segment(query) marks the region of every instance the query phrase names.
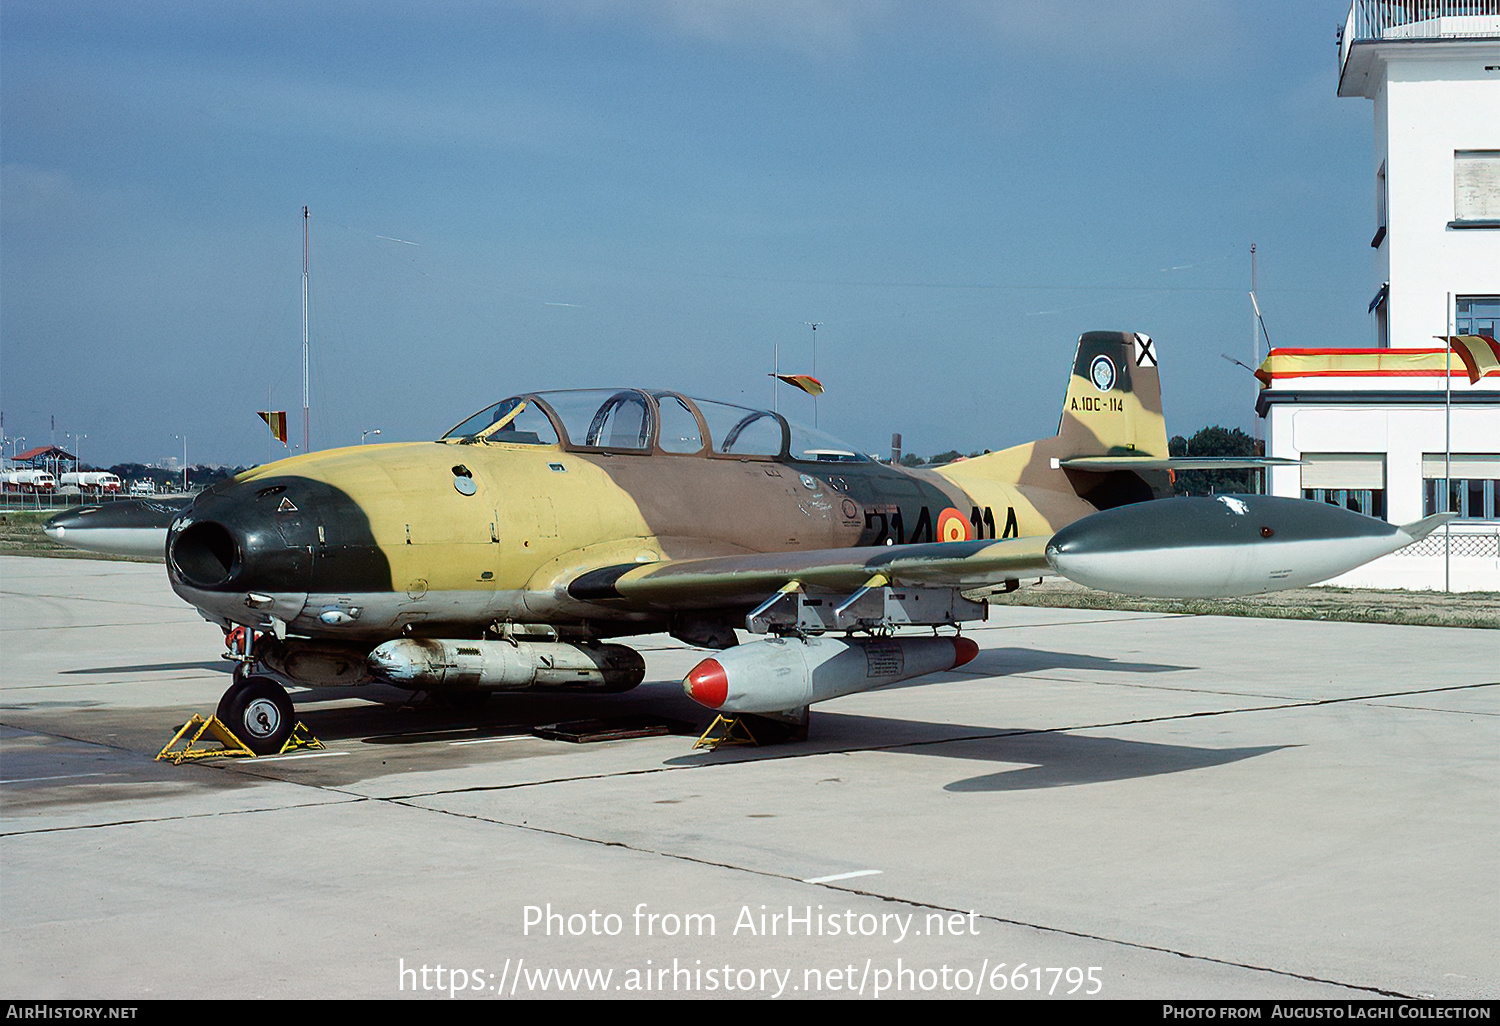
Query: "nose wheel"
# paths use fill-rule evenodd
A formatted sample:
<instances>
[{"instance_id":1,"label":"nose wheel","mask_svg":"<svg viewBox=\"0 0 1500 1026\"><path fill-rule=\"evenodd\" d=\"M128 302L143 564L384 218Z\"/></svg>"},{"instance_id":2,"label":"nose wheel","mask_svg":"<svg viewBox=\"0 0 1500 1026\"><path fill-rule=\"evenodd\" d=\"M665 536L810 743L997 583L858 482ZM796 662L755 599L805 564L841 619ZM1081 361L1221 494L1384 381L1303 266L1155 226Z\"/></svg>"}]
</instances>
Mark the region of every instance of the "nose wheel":
<instances>
[{"instance_id":1,"label":"nose wheel","mask_svg":"<svg viewBox=\"0 0 1500 1026\"><path fill-rule=\"evenodd\" d=\"M216 712L217 717L237 738L258 755L272 754L280 751L292 733L295 724L293 704L283 687L268 677L251 676L237 677L236 681L222 696Z\"/></svg>"}]
</instances>

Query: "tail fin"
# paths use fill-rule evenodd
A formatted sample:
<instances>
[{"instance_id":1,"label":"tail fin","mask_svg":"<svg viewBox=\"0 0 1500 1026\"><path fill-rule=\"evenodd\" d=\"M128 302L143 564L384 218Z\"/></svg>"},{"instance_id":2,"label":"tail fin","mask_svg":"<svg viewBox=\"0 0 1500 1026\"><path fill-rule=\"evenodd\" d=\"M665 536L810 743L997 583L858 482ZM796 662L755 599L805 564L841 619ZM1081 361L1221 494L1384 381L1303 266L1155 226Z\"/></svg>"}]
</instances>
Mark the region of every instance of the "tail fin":
<instances>
[{"instance_id":1,"label":"tail fin","mask_svg":"<svg viewBox=\"0 0 1500 1026\"><path fill-rule=\"evenodd\" d=\"M1053 499L1036 498L1048 522L1061 524L1081 514L1078 506L1057 506L1056 494L1073 495L1099 510L1170 494L1169 457L1154 344L1149 337L1136 333L1095 331L1079 338L1057 435L944 467L937 472L975 493L993 483L1052 494Z\"/></svg>"},{"instance_id":2,"label":"tail fin","mask_svg":"<svg viewBox=\"0 0 1500 1026\"><path fill-rule=\"evenodd\" d=\"M1095 331L1081 335L1065 399L1054 452L1061 457L1103 455L1168 456L1168 448L1154 343L1145 334Z\"/></svg>"}]
</instances>

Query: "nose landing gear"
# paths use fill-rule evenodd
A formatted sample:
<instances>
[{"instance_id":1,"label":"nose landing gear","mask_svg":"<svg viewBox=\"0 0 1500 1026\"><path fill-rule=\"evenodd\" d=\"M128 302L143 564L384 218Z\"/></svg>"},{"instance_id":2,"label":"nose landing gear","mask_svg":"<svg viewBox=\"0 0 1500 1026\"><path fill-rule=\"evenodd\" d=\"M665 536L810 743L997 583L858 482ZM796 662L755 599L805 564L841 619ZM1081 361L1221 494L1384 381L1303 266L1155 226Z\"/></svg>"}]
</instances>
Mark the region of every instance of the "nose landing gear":
<instances>
[{"instance_id":1,"label":"nose landing gear","mask_svg":"<svg viewBox=\"0 0 1500 1026\"><path fill-rule=\"evenodd\" d=\"M279 752L291 736L296 725L294 709L286 690L273 678L253 673L256 633L243 627L236 627L226 633L227 655L238 661L234 671L234 682L221 698L215 717L258 756Z\"/></svg>"},{"instance_id":2,"label":"nose landing gear","mask_svg":"<svg viewBox=\"0 0 1500 1026\"><path fill-rule=\"evenodd\" d=\"M237 671L235 683L223 694L215 715L237 738L258 755L278 753L291 736L295 723L294 709L286 690L272 678L257 676L240 676Z\"/></svg>"}]
</instances>

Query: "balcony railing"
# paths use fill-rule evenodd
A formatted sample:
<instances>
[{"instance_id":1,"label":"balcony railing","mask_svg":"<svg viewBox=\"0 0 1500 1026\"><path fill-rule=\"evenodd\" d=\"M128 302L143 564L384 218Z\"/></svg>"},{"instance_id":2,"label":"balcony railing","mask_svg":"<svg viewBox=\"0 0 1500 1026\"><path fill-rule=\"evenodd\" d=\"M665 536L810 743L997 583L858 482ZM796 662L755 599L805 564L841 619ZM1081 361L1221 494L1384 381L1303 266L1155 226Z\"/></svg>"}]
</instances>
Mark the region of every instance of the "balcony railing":
<instances>
[{"instance_id":1,"label":"balcony railing","mask_svg":"<svg viewBox=\"0 0 1500 1026\"><path fill-rule=\"evenodd\" d=\"M1357 42L1392 40L1472 38L1500 38L1500 0L1353 0L1346 21L1339 34L1339 56L1341 72L1347 62L1351 48Z\"/></svg>"}]
</instances>

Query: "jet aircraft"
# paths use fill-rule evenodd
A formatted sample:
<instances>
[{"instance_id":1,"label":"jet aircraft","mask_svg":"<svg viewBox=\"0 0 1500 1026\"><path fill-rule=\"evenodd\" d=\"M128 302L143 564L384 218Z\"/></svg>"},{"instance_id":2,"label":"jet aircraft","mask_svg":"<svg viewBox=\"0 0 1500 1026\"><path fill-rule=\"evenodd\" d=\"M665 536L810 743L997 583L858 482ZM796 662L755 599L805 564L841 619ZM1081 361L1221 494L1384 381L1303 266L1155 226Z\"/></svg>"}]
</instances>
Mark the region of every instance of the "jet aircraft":
<instances>
[{"instance_id":1,"label":"jet aircraft","mask_svg":"<svg viewBox=\"0 0 1500 1026\"><path fill-rule=\"evenodd\" d=\"M323 686L382 682L466 704L503 690L627 691L645 678L641 654L613 638L661 631L715 653L690 670L682 686L701 705L805 734L809 704L961 665L978 650L957 628L986 616L985 595L1052 573L1109 591L1179 597L1250 594L1315 583L1426 536L1446 515L1399 527L1320 503L1262 496L1167 499L1170 471L1275 462L1169 458L1154 343L1139 333L1089 332L1078 341L1057 435L929 470L887 465L769 412L647 388L517 394L482 410L432 442L353 447L301 455L251 470L201 493L185 508L80 511L53 518L47 533L78 547L164 549L171 587L225 632L238 669L217 713L254 751L279 750L295 722L286 685ZM742 630L764 638L739 645Z\"/></svg>"}]
</instances>

